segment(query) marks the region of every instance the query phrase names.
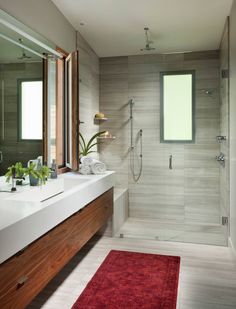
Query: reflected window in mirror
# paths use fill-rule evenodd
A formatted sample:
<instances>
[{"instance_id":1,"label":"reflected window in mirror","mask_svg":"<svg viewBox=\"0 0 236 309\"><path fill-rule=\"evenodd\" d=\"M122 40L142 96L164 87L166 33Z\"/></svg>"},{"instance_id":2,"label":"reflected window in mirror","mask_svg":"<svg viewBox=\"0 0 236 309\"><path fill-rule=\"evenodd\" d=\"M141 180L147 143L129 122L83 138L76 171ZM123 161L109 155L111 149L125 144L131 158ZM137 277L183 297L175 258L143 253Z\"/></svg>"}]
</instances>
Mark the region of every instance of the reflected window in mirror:
<instances>
[{"instance_id":1,"label":"reflected window in mirror","mask_svg":"<svg viewBox=\"0 0 236 309\"><path fill-rule=\"evenodd\" d=\"M42 140L42 130L43 108L43 89L42 80L35 80L29 79L31 80L18 80L19 98L19 114L18 112L19 120L19 128L20 140Z\"/></svg>"},{"instance_id":2,"label":"reflected window in mirror","mask_svg":"<svg viewBox=\"0 0 236 309\"><path fill-rule=\"evenodd\" d=\"M195 71L179 71L177 72L162 72L160 76L161 80L161 90L160 88L161 96L161 119L160 138L161 142L168 143L193 143L195 138L195 121L194 117L195 113L194 111L195 101Z\"/></svg>"}]
</instances>

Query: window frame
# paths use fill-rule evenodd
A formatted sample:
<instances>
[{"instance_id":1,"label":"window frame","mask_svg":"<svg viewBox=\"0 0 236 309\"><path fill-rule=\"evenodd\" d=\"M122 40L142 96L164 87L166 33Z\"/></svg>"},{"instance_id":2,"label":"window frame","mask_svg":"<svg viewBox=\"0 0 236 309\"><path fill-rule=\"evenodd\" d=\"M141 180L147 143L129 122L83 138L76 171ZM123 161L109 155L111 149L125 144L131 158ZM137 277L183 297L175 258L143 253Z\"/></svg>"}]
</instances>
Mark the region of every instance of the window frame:
<instances>
[{"instance_id":1,"label":"window frame","mask_svg":"<svg viewBox=\"0 0 236 309\"><path fill-rule=\"evenodd\" d=\"M18 116L17 119L18 125L17 123L18 130L18 134L17 138L19 142L29 142L31 143L36 142L40 143L43 142L44 138L43 129L43 112L44 114L43 107L44 101L43 97L43 93L44 83L43 78L20 78L18 79L17 80L17 97L18 95L17 104L17 112ZM42 83L42 138L40 139L26 139L22 138L22 83L25 82L32 82L34 81L41 81Z\"/></svg>"},{"instance_id":2,"label":"window frame","mask_svg":"<svg viewBox=\"0 0 236 309\"><path fill-rule=\"evenodd\" d=\"M160 72L160 142L163 143L168 143L187 144L191 144L195 143L196 134L195 123L195 114L196 98L195 89L196 81L195 70L180 70L176 71L168 71ZM192 139L190 140L168 140L164 139L164 77L171 75L192 75Z\"/></svg>"},{"instance_id":3,"label":"window frame","mask_svg":"<svg viewBox=\"0 0 236 309\"><path fill-rule=\"evenodd\" d=\"M57 47L57 51L61 53L64 65L61 66L63 73L63 81L59 81L59 68L57 65L56 102L56 133L57 135L60 129L59 123L60 113L58 110L58 103L60 109L63 113L64 117L63 116L64 135L63 133L64 144L62 148L63 152L63 161L62 165L58 164L58 173L64 173L68 172L72 170L76 171L79 167L79 145L78 141L79 127L79 87L78 83L79 67L79 57L78 50L69 54L63 50ZM48 65L46 60L44 60L44 110L43 129L44 135L43 152L44 160L47 162L49 158L48 155L48 131L49 127L48 120L48 99L47 95L48 91ZM71 146L72 144L70 159L67 155L68 142L67 129L68 121L67 114L68 104L70 104L71 112L71 116L69 120L71 124L71 128L72 132L70 140ZM69 100L68 93L69 88L67 84L68 78L68 71L67 69L68 61L71 62L71 68L70 72L71 76L71 82L70 89L71 93L71 97ZM58 154L59 146L56 142L56 154ZM60 85L63 88L59 88L59 83Z\"/></svg>"}]
</instances>

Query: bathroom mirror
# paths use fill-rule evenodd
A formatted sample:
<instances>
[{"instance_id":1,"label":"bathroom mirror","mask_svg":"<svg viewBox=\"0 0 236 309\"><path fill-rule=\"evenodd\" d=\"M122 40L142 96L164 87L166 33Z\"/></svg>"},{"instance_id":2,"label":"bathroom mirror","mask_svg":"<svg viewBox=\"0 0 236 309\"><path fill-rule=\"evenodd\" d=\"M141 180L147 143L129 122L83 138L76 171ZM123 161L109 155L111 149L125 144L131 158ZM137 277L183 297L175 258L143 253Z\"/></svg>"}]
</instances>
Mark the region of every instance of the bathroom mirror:
<instances>
[{"instance_id":1,"label":"bathroom mirror","mask_svg":"<svg viewBox=\"0 0 236 309\"><path fill-rule=\"evenodd\" d=\"M52 159L56 158L56 92L57 86L56 82L57 74L56 70L57 60L63 58L62 54L56 50L56 46L5 12L0 9L0 177L6 173L7 167L19 161L26 165L29 160L42 156L44 161L50 163ZM63 144L60 148L64 148Z\"/></svg>"},{"instance_id":2,"label":"bathroom mirror","mask_svg":"<svg viewBox=\"0 0 236 309\"><path fill-rule=\"evenodd\" d=\"M161 84L161 119L160 138L161 142L170 143L193 143L195 138L194 129L194 122L195 80L195 71L179 71L177 72L162 72L160 76L161 81L160 86Z\"/></svg>"},{"instance_id":3,"label":"bathroom mirror","mask_svg":"<svg viewBox=\"0 0 236 309\"><path fill-rule=\"evenodd\" d=\"M5 174L8 167L18 161L26 165L29 160L42 156L43 146L42 128L43 108L42 86L43 82L43 65L42 58L29 52L7 40L0 38L0 126L0 149L1 155L0 172L0 176Z\"/></svg>"}]
</instances>

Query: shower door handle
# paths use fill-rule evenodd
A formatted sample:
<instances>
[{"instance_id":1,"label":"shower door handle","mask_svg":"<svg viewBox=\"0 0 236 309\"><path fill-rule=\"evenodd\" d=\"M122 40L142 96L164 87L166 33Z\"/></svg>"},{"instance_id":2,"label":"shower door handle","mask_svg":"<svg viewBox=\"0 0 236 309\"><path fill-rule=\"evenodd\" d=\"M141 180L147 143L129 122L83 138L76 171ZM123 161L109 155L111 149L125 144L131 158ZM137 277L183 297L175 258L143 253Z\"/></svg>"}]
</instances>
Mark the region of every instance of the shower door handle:
<instances>
[{"instance_id":1,"label":"shower door handle","mask_svg":"<svg viewBox=\"0 0 236 309\"><path fill-rule=\"evenodd\" d=\"M170 155L169 158L169 168L171 171L172 167L172 155Z\"/></svg>"}]
</instances>

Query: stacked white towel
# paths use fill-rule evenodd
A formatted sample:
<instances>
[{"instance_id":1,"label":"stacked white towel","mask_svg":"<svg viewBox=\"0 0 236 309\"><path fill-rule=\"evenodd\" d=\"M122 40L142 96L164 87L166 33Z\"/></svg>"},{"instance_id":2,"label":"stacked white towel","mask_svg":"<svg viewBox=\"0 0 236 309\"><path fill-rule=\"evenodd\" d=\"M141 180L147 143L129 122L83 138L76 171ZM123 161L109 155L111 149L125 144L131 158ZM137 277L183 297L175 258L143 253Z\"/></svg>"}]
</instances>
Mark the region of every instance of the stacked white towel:
<instances>
[{"instance_id":1,"label":"stacked white towel","mask_svg":"<svg viewBox=\"0 0 236 309\"><path fill-rule=\"evenodd\" d=\"M93 163L93 158L92 158L88 156L85 156L81 157L81 164L89 166Z\"/></svg>"},{"instance_id":2,"label":"stacked white towel","mask_svg":"<svg viewBox=\"0 0 236 309\"><path fill-rule=\"evenodd\" d=\"M85 156L81 158L81 163L79 167L79 172L84 175L88 175L92 173L93 174L97 175L98 174L103 174L106 170L106 166L104 163L94 159L88 156Z\"/></svg>"},{"instance_id":3,"label":"stacked white towel","mask_svg":"<svg viewBox=\"0 0 236 309\"><path fill-rule=\"evenodd\" d=\"M80 164L79 167L79 173L83 175L87 175L91 174L91 167L88 165Z\"/></svg>"},{"instance_id":4,"label":"stacked white towel","mask_svg":"<svg viewBox=\"0 0 236 309\"><path fill-rule=\"evenodd\" d=\"M103 174L106 170L106 165L104 163L97 160L93 159L93 163L91 165L91 170L93 174Z\"/></svg>"}]
</instances>

